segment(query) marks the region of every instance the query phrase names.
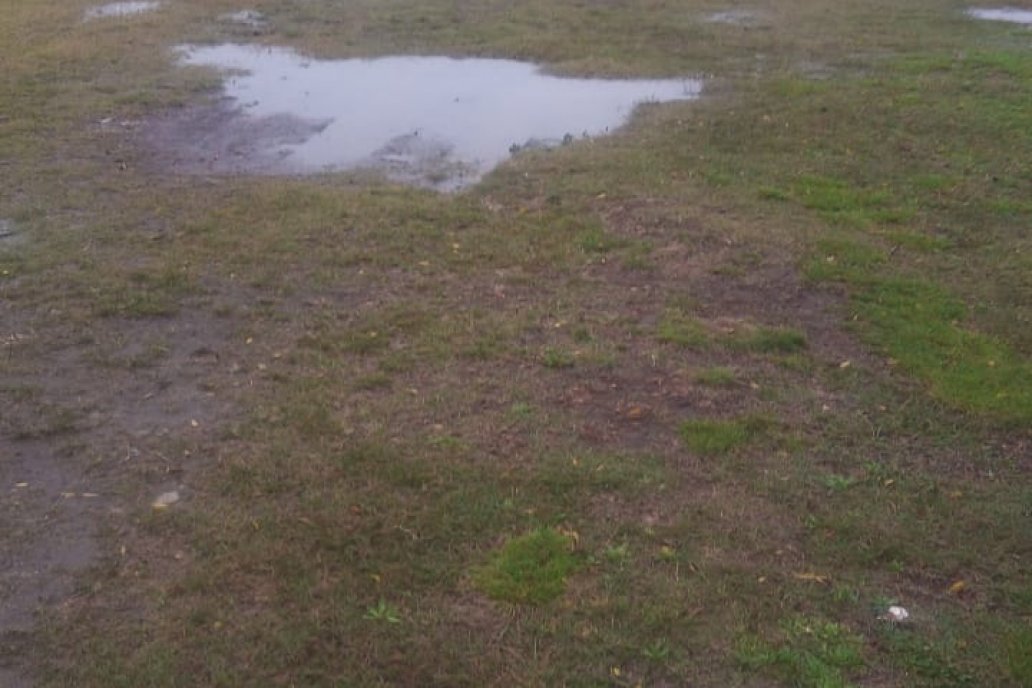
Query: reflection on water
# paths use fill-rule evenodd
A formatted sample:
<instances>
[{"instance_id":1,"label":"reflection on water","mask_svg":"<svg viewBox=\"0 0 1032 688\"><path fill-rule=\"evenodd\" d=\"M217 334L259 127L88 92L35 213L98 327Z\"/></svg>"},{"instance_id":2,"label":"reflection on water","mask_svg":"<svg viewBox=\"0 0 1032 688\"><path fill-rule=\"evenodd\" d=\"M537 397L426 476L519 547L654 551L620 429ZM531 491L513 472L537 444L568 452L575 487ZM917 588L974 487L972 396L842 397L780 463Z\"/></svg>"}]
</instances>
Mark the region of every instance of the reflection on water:
<instances>
[{"instance_id":1,"label":"reflection on water","mask_svg":"<svg viewBox=\"0 0 1032 688\"><path fill-rule=\"evenodd\" d=\"M1015 23L1032 25L1032 10L1026 10L1011 8L999 8L997 9L972 9L968 12L970 16L978 19L1010 22Z\"/></svg>"},{"instance_id":2,"label":"reflection on water","mask_svg":"<svg viewBox=\"0 0 1032 688\"><path fill-rule=\"evenodd\" d=\"M119 2L111 3L90 8L84 13L84 21L101 18L110 17L117 17L143 13L155 10L159 7L161 3L157 1L132 1L128 2Z\"/></svg>"},{"instance_id":3,"label":"reflection on water","mask_svg":"<svg viewBox=\"0 0 1032 688\"><path fill-rule=\"evenodd\" d=\"M551 145L581 137L602 135L626 122L637 103L691 99L700 93L698 80L625 80L561 78L544 74L533 64L491 59L455 59L443 57L396 57L323 61L304 58L291 50L232 45L181 48L182 64L207 65L227 70L225 92L239 113L253 122L269 122L272 118L307 123L299 140L272 140L257 154L265 160L261 171L304 173L362 168L380 169L400 180L441 188L457 188L470 184L518 149ZM270 170L268 160L278 161Z\"/></svg>"}]
</instances>

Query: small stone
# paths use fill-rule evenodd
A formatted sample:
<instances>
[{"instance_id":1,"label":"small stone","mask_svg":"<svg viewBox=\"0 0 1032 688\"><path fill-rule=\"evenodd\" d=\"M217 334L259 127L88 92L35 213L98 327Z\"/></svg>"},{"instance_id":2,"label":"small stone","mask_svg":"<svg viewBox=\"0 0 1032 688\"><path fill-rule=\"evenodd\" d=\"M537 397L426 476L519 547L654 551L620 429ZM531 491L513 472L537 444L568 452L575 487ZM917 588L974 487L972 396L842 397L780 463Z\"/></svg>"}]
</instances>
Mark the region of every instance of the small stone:
<instances>
[{"instance_id":1,"label":"small stone","mask_svg":"<svg viewBox=\"0 0 1032 688\"><path fill-rule=\"evenodd\" d=\"M907 621L910 617L908 610L901 606L889 606L886 615L887 620L897 623L902 623Z\"/></svg>"},{"instance_id":2,"label":"small stone","mask_svg":"<svg viewBox=\"0 0 1032 688\"><path fill-rule=\"evenodd\" d=\"M158 510L164 510L179 501L180 497L179 493L176 491L172 491L161 494L157 497L152 504L153 509Z\"/></svg>"}]
</instances>

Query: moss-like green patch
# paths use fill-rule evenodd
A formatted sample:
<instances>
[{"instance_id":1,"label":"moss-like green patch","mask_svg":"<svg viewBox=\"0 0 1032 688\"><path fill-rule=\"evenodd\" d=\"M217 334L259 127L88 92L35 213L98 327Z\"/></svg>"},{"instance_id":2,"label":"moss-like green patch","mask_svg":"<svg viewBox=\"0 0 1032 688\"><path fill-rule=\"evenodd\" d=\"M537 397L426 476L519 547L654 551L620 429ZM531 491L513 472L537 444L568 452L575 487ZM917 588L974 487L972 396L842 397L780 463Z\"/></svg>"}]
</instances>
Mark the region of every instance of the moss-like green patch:
<instances>
[{"instance_id":1,"label":"moss-like green patch","mask_svg":"<svg viewBox=\"0 0 1032 688\"><path fill-rule=\"evenodd\" d=\"M680 429L681 436L687 447L695 452L703 454L725 454L751 441L760 435L770 423L759 417L748 417L739 419L721 420L693 419L682 423Z\"/></svg>"},{"instance_id":2,"label":"moss-like green patch","mask_svg":"<svg viewBox=\"0 0 1032 688\"><path fill-rule=\"evenodd\" d=\"M539 605L554 600L563 593L567 577L577 568L577 560L570 549L570 539L551 528L543 528L510 540L492 558L489 562L474 572L474 582L484 593L495 599L517 604Z\"/></svg>"},{"instance_id":3,"label":"moss-like green patch","mask_svg":"<svg viewBox=\"0 0 1032 688\"><path fill-rule=\"evenodd\" d=\"M696 380L701 384L714 387L724 387L733 385L736 381L736 376L734 370L726 367L716 366L700 371L696 376Z\"/></svg>"}]
</instances>

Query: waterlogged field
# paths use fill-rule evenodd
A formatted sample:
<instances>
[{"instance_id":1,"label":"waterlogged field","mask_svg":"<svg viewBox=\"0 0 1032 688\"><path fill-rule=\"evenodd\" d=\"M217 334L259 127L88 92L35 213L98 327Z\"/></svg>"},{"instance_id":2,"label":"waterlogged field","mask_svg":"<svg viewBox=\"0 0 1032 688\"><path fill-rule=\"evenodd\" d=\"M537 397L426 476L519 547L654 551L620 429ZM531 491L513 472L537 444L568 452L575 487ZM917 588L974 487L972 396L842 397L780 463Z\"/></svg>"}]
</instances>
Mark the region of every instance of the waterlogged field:
<instances>
[{"instance_id":1,"label":"waterlogged field","mask_svg":"<svg viewBox=\"0 0 1032 688\"><path fill-rule=\"evenodd\" d=\"M784 2L403 0L120 3L11 1L0 17L0 686L1032 686L1032 37L1026 0L1004 7L939 0L788 0ZM699 98L641 105L624 128L543 147L514 142L510 159L454 194L392 183L376 171L248 175L216 156L249 154L257 137L296 147L320 128L282 119L214 137L234 114L222 81L248 77L181 63L176 46L259 45L323 61L400 55L521 60L563 77L702 81ZM173 120L191 164L174 164L154 132Z\"/></svg>"}]
</instances>

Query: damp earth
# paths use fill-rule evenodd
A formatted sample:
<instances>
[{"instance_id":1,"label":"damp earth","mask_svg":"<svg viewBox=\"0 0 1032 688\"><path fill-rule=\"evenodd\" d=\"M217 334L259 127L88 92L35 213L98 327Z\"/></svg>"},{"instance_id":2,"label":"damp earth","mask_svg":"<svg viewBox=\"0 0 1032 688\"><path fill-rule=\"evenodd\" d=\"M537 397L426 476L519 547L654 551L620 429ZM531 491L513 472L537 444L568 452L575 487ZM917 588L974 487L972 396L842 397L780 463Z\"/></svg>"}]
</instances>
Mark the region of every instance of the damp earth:
<instances>
[{"instance_id":1,"label":"damp earth","mask_svg":"<svg viewBox=\"0 0 1032 688\"><path fill-rule=\"evenodd\" d=\"M639 104L686 100L697 96L702 85L695 79L631 80L568 78L545 74L534 64L495 59L456 59L445 57L389 57L374 59L314 60L287 49L231 45L180 48L180 65L218 67L225 75L222 97L213 105L179 111L149 125L145 135L161 160L178 172L304 174L371 169L399 182L451 191L471 184L518 150L549 147L586 137L602 136L625 124Z\"/></svg>"}]
</instances>

